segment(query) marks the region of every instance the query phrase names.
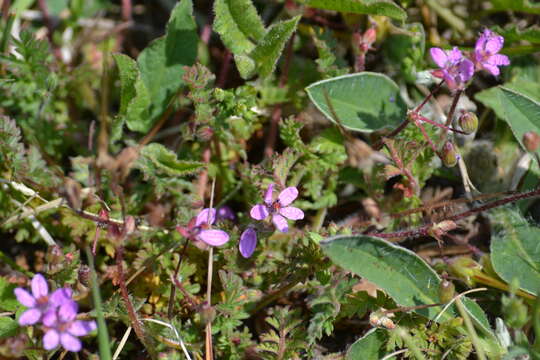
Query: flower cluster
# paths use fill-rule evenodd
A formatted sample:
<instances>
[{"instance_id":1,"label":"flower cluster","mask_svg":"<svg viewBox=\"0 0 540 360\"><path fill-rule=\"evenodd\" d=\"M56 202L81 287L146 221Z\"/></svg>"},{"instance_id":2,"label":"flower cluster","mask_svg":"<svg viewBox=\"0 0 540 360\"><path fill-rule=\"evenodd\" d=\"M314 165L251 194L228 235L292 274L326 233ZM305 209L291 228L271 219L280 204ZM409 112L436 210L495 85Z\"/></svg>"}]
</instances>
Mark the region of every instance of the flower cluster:
<instances>
[{"instance_id":1,"label":"flower cluster","mask_svg":"<svg viewBox=\"0 0 540 360\"><path fill-rule=\"evenodd\" d=\"M185 226L177 226L177 231L184 237L192 241L197 245L202 243L212 246L219 246L223 245L229 241L229 236L225 231L217 229L210 229L211 225L221 220L226 220L235 221L236 217L233 211L229 207L225 206L217 210L212 208L205 208ZM264 196L264 203L253 206L250 212L250 216L256 220L264 220L271 215L272 222L279 232L288 232L288 226L287 219L292 220L299 220L304 218L303 210L289 205L298 197L298 191L296 187L289 187L283 190L274 201L273 192L274 184L270 184ZM250 257L253 253L256 247L257 241L257 234L253 225L249 225L247 229L241 234L239 245L239 249L242 256L246 258Z\"/></svg>"},{"instance_id":2,"label":"flower cluster","mask_svg":"<svg viewBox=\"0 0 540 360\"><path fill-rule=\"evenodd\" d=\"M14 292L17 299L22 305L28 308L20 317L18 321L19 325L23 326L34 325L40 322L42 323L45 334L43 338L43 346L45 350L51 350L55 348L60 344L63 348L69 351L76 352L80 351L82 347L81 341L77 338L86 335L97 328L95 321L87 321L77 320L78 305L72 298L72 293L70 289L66 288L60 288L49 294L49 290L47 282L43 275L36 273L31 282L31 293L22 288L16 288Z\"/></svg>"},{"instance_id":3,"label":"flower cluster","mask_svg":"<svg viewBox=\"0 0 540 360\"><path fill-rule=\"evenodd\" d=\"M443 50L439 48L431 48L430 53L433 60L440 68L431 73L435 76L443 79L451 90L463 89L465 85L472 77L475 71L486 70L496 76L500 74L499 66L505 66L510 64L508 57L499 53L503 46L504 42L503 37L487 29L485 29L476 42L474 53L468 57L464 55L456 46L451 50Z\"/></svg>"}]
</instances>

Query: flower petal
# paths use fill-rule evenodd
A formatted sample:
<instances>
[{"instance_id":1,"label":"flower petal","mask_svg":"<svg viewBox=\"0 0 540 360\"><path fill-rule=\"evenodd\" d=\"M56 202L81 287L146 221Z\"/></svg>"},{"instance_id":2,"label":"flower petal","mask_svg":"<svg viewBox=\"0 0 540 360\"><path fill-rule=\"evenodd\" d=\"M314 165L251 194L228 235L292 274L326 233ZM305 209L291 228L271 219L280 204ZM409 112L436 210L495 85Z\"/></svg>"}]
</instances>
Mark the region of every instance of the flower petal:
<instances>
[{"instance_id":1,"label":"flower petal","mask_svg":"<svg viewBox=\"0 0 540 360\"><path fill-rule=\"evenodd\" d=\"M203 241L208 244L212 246L220 246L228 242L229 240L229 236L225 231L212 229L207 229L209 230L203 230L199 233L198 237Z\"/></svg>"},{"instance_id":2,"label":"flower petal","mask_svg":"<svg viewBox=\"0 0 540 360\"><path fill-rule=\"evenodd\" d=\"M62 345L65 349L69 351L76 352L80 351L82 347L81 341L76 337L71 335L68 333L61 333L60 337L60 341Z\"/></svg>"},{"instance_id":3,"label":"flower petal","mask_svg":"<svg viewBox=\"0 0 540 360\"><path fill-rule=\"evenodd\" d=\"M461 51L456 47L455 46L452 50L448 51L447 52L448 59L451 64L456 64L461 61L463 56L462 55Z\"/></svg>"},{"instance_id":4,"label":"flower petal","mask_svg":"<svg viewBox=\"0 0 540 360\"><path fill-rule=\"evenodd\" d=\"M68 288L59 288L52 293L49 299L49 303L54 307L56 307L60 306L65 303L72 300L71 295L72 297L72 290Z\"/></svg>"},{"instance_id":5,"label":"flower petal","mask_svg":"<svg viewBox=\"0 0 540 360\"><path fill-rule=\"evenodd\" d=\"M257 235L255 229L248 227L241 235L239 244L239 248L241 255L245 258L249 258L253 253L256 247L257 243Z\"/></svg>"},{"instance_id":6,"label":"flower petal","mask_svg":"<svg viewBox=\"0 0 540 360\"><path fill-rule=\"evenodd\" d=\"M53 329L51 329L46 332L43 338L43 346L45 350L51 350L58 346L59 342L59 335L57 331Z\"/></svg>"},{"instance_id":7,"label":"flower petal","mask_svg":"<svg viewBox=\"0 0 540 360\"><path fill-rule=\"evenodd\" d=\"M50 327L56 327L57 325L58 320L57 313L56 309L52 310L50 310L45 313L42 321L45 326Z\"/></svg>"},{"instance_id":8,"label":"flower petal","mask_svg":"<svg viewBox=\"0 0 540 360\"><path fill-rule=\"evenodd\" d=\"M481 54L485 49L486 42L491 35L491 31L487 29L484 30L484 31L479 37L475 45L475 53L477 54Z\"/></svg>"},{"instance_id":9,"label":"flower petal","mask_svg":"<svg viewBox=\"0 0 540 360\"><path fill-rule=\"evenodd\" d=\"M274 214L272 217L272 221L276 227L280 232L284 232L284 233L288 231L288 224L286 219L282 216L278 214Z\"/></svg>"},{"instance_id":10,"label":"flower petal","mask_svg":"<svg viewBox=\"0 0 540 360\"><path fill-rule=\"evenodd\" d=\"M69 325L68 331L71 335L78 336L84 336L88 334L97 328L96 322L94 321L88 321L76 320Z\"/></svg>"},{"instance_id":11,"label":"flower petal","mask_svg":"<svg viewBox=\"0 0 540 360\"><path fill-rule=\"evenodd\" d=\"M431 48L430 50L430 54L433 60L440 68L444 68L448 59L448 58L446 54L442 49L438 48Z\"/></svg>"},{"instance_id":12,"label":"flower petal","mask_svg":"<svg viewBox=\"0 0 540 360\"><path fill-rule=\"evenodd\" d=\"M466 82L473 76L474 72L474 66L473 62L467 59L463 59L459 64L458 66L459 72L461 76L460 80L463 82Z\"/></svg>"},{"instance_id":13,"label":"flower petal","mask_svg":"<svg viewBox=\"0 0 540 360\"><path fill-rule=\"evenodd\" d=\"M31 284L32 292L33 296L37 299L41 297L49 295L48 294L48 285L46 280L43 275L42 275L38 273L33 278Z\"/></svg>"},{"instance_id":14,"label":"flower petal","mask_svg":"<svg viewBox=\"0 0 540 360\"><path fill-rule=\"evenodd\" d=\"M19 325L24 326L31 325L35 324L41 319L42 313L39 309L33 308L30 309L25 311L20 317L18 321Z\"/></svg>"},{"instance_id":15,"label":"flower petal","mask_svg":"<svg viewBox=\"0 0 540 360\"><path fill-rule=\"evenodd\" d=\"M14 293L19 303L23 304L22 305L30 308L35 306L36 305L36 301L34 297L27 291L21 288L16 288L15 290L14 288Z\"/></svg>"},{"instance_id":16,"label":"flower petal","mask_svg":"<svg viewBox=\"0 0 540 360\"><path fill-rule=\"evenodd\" d=\"M497 76L501 73L500 72L499 68L495 65L488 63L483 63L483 68L492 74L492 75Z\"/></svg>"},{"instance_id":17,"label":"flower petal","mask_svg":"<svg viewBox=\"0 0 540 360\"><path fill-rule=\"evenodd\" d=\"M489 54L495 54L499 52L502 48L504 43L504 39L503 37L493 33L487 40L484 47L486 52Z\"/></svg>"},{"instance_id":18,"label":"flower petal","mask_svg":"<svg viewBox=\"0 0 540 360\"><path fill-rule=\"evenodd\" d=\"M298 191L296 187L289 187L285 189L279 194L278 199L280 203L281 206L286 206L290 204L296 199L298 195Z\"/></svg>"},{"instance_id":19,"label":"flower petal","mask_svg":"<svg viewBox=\"0 0 540 360\"><path fill-rule=\"evenodd\" d=\"M78 310L78 306L76 302L71 300L65 302L59 307L58 312L58 317L60 321L65 322L69 322L75 319L77 315Z\"/></svg>"},{"instance_id":20,"label":"flower petal","mask_svg":"<svg viewBox=\"0 0 540 360\"><path fill-rule=\"evenodd\" d=\"M211 208L205 208L197 215L196 219L195 226L200 226L204 224L213 224L215 221L216 214L216 210L214 208L210 209Z\"/></svg>"},{"instance_id":21,"label":"flower petal","mask_svg":"<svg viewBox=\"0 0 540 360\"><path fill-rule=\"evenodd\" d=\"M258 205L253 206L250 212L250 215L253 219L258 220L264 220L269 214L269 212L267 206L260 204L256 204Z\"/></svg>"},{"instance_id":22,"label":"flower petal","mask_svg":"<svg viewBox=\"0 0 540 360\"><path fill-rule=\"evenodd\" d=\"M290 206L288 207L280 208L279 213L285 217L292 220L299 220L304 218L304 214L302 210L298 208Z\"/></svg>"},{"instance_id":23,"label":"flower petal","mask_svg":"<svg viewBox=\"0 0 540 360\"><path fill-rule=\"evenodd\" d=\"M273 202L273 189L274 185L272 182L268 187L266 192L264 196L264 201L267 205L271 205Z\"/></svg>"},{"instance_id":24,"label":"flower petal","mask_svg":"<svg viewBox=\"0 0 540 360\"><path fill-rule=\"evenodd\" d=\"M510 65L510 61L508 57L505 55L498 54L491 56L489 60L489 63L500 66L505 66Z\"/></svg>"}]
</instances>

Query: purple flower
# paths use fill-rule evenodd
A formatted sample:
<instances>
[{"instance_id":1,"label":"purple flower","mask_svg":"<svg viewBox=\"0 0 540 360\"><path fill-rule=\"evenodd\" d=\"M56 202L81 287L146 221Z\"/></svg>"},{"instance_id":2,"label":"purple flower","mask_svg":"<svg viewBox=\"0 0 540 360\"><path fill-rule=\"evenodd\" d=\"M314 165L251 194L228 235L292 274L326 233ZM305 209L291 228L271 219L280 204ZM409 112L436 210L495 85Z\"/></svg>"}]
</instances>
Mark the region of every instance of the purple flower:
<instances>
[{"instance_id":1,"label":"purple flower","mask_svg":"<svg viewBox=\"0 0 540 360\"><path fill-rule=\"evenodd\" d=\"M298 197L298 191L296 187L289 187L283 190L279 195L277 200L273 201L273 184L270 184L264 196L264 204L258 204L252 207L250 214L253 219L259 220L263 220L272 214L272 222L279 231L284 232L288 231L287 219L296 220L304 219L304 214L302 210L296 207L288 206Z\"/></svg>"},{"instance_id":2,"label":"purple flower","mask_svg":"<svg viewBox=\"0 0 540 360\"><path fill-rule=\"evenodd\" d=\"M43 346L45 350L51 350L55 348L60 344L65 349L69 351L76 352L80 351L82 347L81 342L77 337L84 336L88 334L97 328L95 321L88 321L76 320L78 309L77 303L71 300L65 300L60 306L55 309L49 311L43 316L43 321L45 332L43 339Z\"/></svg>"},{"instance_id":3,"label":"purple flower","mask_svg":"<svg viewBox=\"0 0 540 360\"><path fill-rule=\"evenodd\" d=\"M212 246L221 246L229 241L229 236L225 231L214 229L209 229L210 225L214 223L216 219L216 210L214 209L205 208L194 218L189 223L187 227L177 226L177 231L183 236L194 241L201 241Z\"/></svg>"},{"instance_id":4,"label":"purple flower","mask_svg":"<svg viewBox=\"0 0 540 360\"><path fill-rule=\"evenodd\" d=\"M257 243L257 236L256 232L254 228L250 226L242 233L240 237L239 248L241 255L245 258L249 258L253 253L256 247Z\"/></svg>"},{"instance_id":5,"label":"purple flower","mask_svg":"<svg viewBox=\"0 0 540 360\"><path fill-rule=\"evenodd\" d=\"M469 59L465 58L457 47L455 47L451 50L445 51L439 48L431 48L430 53L433 61L441 68L432 72L434 76L444 79L448 87L452 90L461 89L466 82L471 78L474 72L474 64Z\"/></svg>"},{"instance_id":6,"label":"purple flower","mask_svg":"<svg viewBox=\"0 0 540 360\"><path fill-rule=\"evenodd\" d=\"M494 76L498 76L500 72L498 66L506 66L510 64L510 62L507 56L499 54L497 53L502 49L504 42L504 37L492 32L488 29L485 29L476 42L475 49L473 56L473 60L477 69L479 70L484 69L488 71Z\"/></svg>"},{"instance_id":7,"label":"purple flower","mask_svg":"<svg viewBox=\"0 0 540 360\"><path fill-rule=\"evenodd\" d=\"M36 324L41 320L43 315L49 310L58 307L66 300L71 300L71 290L66 288L62 288L55 290L50 296L47 282L43 275L38 273L33 278L31 282L31 293L21 288L14 289L14 293L19 303L29 308L20 317L18 321L19 325L24 326Z\"/></svg>"}]
</instances>

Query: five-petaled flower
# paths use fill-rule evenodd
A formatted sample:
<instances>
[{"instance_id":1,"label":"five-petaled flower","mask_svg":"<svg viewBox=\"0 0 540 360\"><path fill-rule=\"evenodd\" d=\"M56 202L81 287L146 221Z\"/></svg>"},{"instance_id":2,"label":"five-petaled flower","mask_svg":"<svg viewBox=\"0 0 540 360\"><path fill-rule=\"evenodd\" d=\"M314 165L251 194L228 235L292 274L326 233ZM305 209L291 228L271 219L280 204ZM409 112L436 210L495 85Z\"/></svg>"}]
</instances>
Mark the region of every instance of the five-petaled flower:
<instances>
[{"instance_id":1,"label":"five-petaled flower","mask_svg":"<svg viewBox=\"0 0 540 360\"><path fill-rule=\"evenodd\" d=\"M56 290L50 295L47 282L43 275L38 273L32 278L31 285L31 293L24 289L20 288L13 289L17 299L22 305L29 308L19 318L18 323L22 326L33 325L39 322L46 312L57 307L65 301L71 299L71 290L66 288L61 288Z\"/></svg>"},{"instance_id":2,"label":"five-petaled flower","mask_svg":"<svg viewBox=\"0 0 540 360\"><path fill-rule=\"evenodd\" d=\"M273 200L273 184L270 184L264 196L264 204L258 204L252 207L250 214L253 219L260 220L265 220L270 214L272 217L272 222L279 231L284 232L288 232L288 225L286 219L297 220L303 219L304 215L303 211L300 209L295 207L289 206L296 198L298 195L298 191L296 187L288 187L281 192L276 200Z\"/></svg>"},{"instance_id":3,"label":"five-petaled flower","mask_svg":"<svg viewBox=\"0 0 540 360\"><path fill-rule=\"evenodd\" d=\"M95 321L85 321L76 319L78 308L77 303L70 299L65 299L61 305L55 309L48 311L43 318L43 322L45 333L43 340L43 347L47 350L51 350L55 348L60 344L68 351L77 352L81 350L81 341L76 337L85 336L97 328Z\"/></svg>"},{"instance_id":4,"label":"five-petaled flower","mask_svg":"<svg viewBox=\"0 0 540 360\"><path fill-rule=\"evenodd\" d=\"M431 48L430 53L433 60L439 67L440 69L433 71L432 74L436 77L444 79L447 85L451 90L462 89L464 85L472 76L474 72L474 66L473 62L463 56L460 50L456 46L451 50L445 51L439 48Z\"/></svg>"},{"instance_id":5,"label":"five-petaled flower","mask_svg":"<svg viewBox=\"0 0 540 360\"><path fill-rule=\"evenodd\" d=\"M224 231L216 229L210 229L210 225L214 223L216 219L216 210L214 209L205 208L194 218L190 221L186 227L177 226L177 231L183 236L194 241L201 241L212 246L221 246L229 241L229 235Z\"/></svg>"},{"instance_id":6,"label":"five-petaled flower","mask_svg":"<svg viewBox=\"0 0 540 360\"><path fill-rule=\"evenodd\" d=\"M488 29L485 29L476 42L475 48L473 56L473 60L477 70L485 69L495 76L499 76L500 72L498 66L506 66L510 64L510 62L507 56L499 54L497 53L502 49L504 42L504 38Z\"/></svg>"}]
</instances>

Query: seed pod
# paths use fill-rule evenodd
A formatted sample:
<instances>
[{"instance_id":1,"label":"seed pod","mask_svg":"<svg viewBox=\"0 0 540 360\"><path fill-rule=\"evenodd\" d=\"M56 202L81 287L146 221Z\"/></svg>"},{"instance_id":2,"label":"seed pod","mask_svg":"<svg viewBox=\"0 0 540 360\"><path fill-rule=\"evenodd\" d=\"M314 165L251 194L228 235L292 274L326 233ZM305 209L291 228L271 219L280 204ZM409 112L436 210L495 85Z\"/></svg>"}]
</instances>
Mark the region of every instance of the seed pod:
<instances>
[{"instance_id":1,"label":"seed pod","mask_svg":"<svg viewBox=\"0 0 540 360\"><path fill-rule=\"evenodd\" d=\"M450 273L454 276L459 278L463 280L470 286L475 285L474 276L482 273L482 266L469 257L462 256L454 260L450 265L448 269Z\"/></svg>"},{"instance_id":2,"label":"seed pod","mask_svg":"<svg viewBox=\"0 0 540 360\"><path fill-rule=\"evenodd\" d=\"M533 131L529 131L524 134L522 140L525 147L527 151L532 152L536 152L538 149L540 145L540 135L537 133Z\"/></svg>"},{"instance_id":3,"label":"seed pod","mask_svg":"<svg viewBox=\"0 0 540 360\"><path fill-rule=\"evenodd\" d=\"M206 325L206 324L211 323L214 319L216 315L216 311L214 307L204 304L201 309L200 311L201 319L202 323Z\"/></svg>"},{"instance_id":4,"label":"seed pod","mask_svg":"<svg viewBox=\"0 0 540 360\"><path fill-rule=\"evenodd\" d=\"M456 165L458 160L458 154L454 145L451 141L447 141L444 145L441 152L440 157L443 163L446 167L452 167Z\"/></svg>"},{"instance_id":5,"label":"seed pod","mask_svg":"<svg viewBox=\"0 0 540 360\"><path fill-rule=\"evenodd\" d=\"M439 289L439 298L442 304L443 303L447 303L452 300L452 299L455 295L455 287L453 283L447 280L443 280L440 284Z\"/></svg>"},{"instance_id":6,"label":"seed pod","mask_svg":"<svg viewBox=\"0 0 540 360\"><path fill-rule=\"evenodd\" d=\"M464 112L460 117L458 121L459 124L461 128L465 133L470 134L476 131L478 127L478 119L475 113L471 112Z\"/></svg>"}]
</instances>

